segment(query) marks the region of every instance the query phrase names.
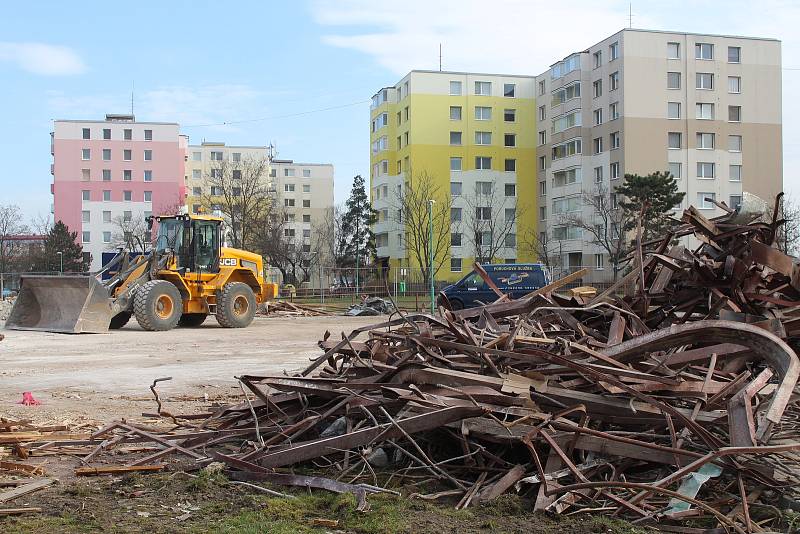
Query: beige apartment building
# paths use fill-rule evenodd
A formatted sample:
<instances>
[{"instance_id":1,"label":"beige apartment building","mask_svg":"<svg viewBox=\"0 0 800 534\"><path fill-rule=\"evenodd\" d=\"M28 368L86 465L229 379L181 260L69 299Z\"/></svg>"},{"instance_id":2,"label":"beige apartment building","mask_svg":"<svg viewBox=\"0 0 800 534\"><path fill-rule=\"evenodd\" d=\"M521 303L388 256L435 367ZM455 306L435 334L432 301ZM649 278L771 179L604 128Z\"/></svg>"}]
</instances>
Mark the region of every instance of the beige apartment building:
<instances>
[{"instance_id":1,"label":"beige apartment building","mask_svg":"<svg viewBox=\"0 0 800 534\"><path fill-rule=\"evenodd\" d=\"M646 174L655 171L671 171L686 196L679 209L694 205L710 218L721 211L705 199L711 198L736 207L746 191L769 201L782 189L781 42L772 39L626 29L556 63L537 77L537 197L540 236L558 248L564 268L590 267L589 281L606 281L611 274L607 255L585 233L563 222L579 211L585 219L593 216L581 198L602 191L608 194L621 183L626 173Z\"/></svg>"}]
</instances>

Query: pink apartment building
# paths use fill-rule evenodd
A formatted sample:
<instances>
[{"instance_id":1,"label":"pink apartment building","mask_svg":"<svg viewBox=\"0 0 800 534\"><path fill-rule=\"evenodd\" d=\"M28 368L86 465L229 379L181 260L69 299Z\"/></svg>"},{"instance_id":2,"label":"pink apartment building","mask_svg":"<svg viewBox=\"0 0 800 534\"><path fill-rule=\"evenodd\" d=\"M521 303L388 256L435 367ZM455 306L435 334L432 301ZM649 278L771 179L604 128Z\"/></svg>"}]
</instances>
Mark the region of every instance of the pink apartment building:
<instances>
[{"instance_id":1,"label":"pink apartment building","mask_svg":"<svg viewBox=\"0 0 800 534\"><path fill-rule=\"evenodd\" d=\"M56 120L52 134L51 150L54 160L51 170L54 178L51 192L54 198L54 221L62 220L71 230L77 232L85 253L91 254L91 270L98 270L102 265L102 253L116 251L115 242L125 221L173 210L184 205L185 199L184 165L188 143L187 138L179 134L179 125L175 123L137 122L133 115L106 115L105 121L76 120Z\"/></svg>"}]
</instances>

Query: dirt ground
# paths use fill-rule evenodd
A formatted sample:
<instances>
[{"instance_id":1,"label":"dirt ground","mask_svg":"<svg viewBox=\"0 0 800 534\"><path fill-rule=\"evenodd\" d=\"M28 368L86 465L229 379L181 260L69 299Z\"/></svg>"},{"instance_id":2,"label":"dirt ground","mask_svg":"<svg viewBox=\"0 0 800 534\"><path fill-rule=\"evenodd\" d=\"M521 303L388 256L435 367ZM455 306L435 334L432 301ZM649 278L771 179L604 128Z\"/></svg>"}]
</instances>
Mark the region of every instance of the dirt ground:
<instances>
[{"instance_id":1,"label":"dirt ground","mask_svg":"<svg viewBox=\"0 0 800 534\"><path fill-rule=\"evenodd\" d=\"M67 422L106 421L121 417L138 417L157 408L148 387L155 378L172 376L172 381L159 383L158 389L167 409L175 413L193 413L201 410L205 400L226 403L241 398L241 391L234 376L246 374L273 374L300 369L321 352L316 343L328 329L335 337L359 327L380 322L380 317L361 318L337 316L291 318L257 317L249 328L241 329L222 329L211 317L200 328L180 328L166 332L149 332L142 330L134 320L123 329L106 334L71 335L24 331L0 330L5 337L0 343L0 414L39 422ZM30 391L43 405L30 407L17 404L25 391Z\"/></svg>"}]
</instances>

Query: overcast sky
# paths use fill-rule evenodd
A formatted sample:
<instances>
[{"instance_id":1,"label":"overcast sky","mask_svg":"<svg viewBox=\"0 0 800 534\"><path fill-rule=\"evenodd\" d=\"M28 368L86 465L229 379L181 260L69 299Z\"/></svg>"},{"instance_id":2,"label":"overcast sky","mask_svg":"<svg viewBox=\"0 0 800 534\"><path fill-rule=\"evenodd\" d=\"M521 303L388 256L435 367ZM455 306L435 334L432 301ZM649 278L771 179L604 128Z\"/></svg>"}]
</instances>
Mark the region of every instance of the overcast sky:
<instances>
[{"instance_id":1,"label":"overcast sky","mask_svg":"<svg viewBox=\"0 0 800 534\"><path fill-rule=\"evenodd\" d=\"M49 136L53 119L101 119L105 114L130 112L132 90L137 120L178 121L193 144L206 140L253 145L275 143L279 157L308 162L332 162L336 167L336 202L346 199L354 174L369 175L369 98L381 87L393 84L411 69L437 69L441 42L444 70L537 74L573 51L573 43L584 49L629 24L629 2L572 0L568 3L510 0L405 0L401 2L377 2L373 0L322 0L303 2L263 2L157 1L141 0L134 4L87 1L77 5L61 1L14 3L4 7L0 43L0 96L4 105L0 131L0 154L6 163L0 171L0 204L17 203L27 218L50 212ZM779 0L710 2L669 0L632 3L633 28L772 37L783 41L784 182L787 191L800 196L800 181L794 171L800 163L800 99L792 98L800 81L800 3Z\"/></svg>"}]
</instances>

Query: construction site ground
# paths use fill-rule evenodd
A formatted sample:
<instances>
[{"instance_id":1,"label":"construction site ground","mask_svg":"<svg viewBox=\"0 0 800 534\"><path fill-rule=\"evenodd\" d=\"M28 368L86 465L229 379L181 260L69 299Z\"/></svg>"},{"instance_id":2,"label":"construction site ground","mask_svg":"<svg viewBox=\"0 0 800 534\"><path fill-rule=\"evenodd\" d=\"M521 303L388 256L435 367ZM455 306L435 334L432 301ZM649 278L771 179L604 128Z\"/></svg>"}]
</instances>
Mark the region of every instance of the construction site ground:
<instances>
[{"instance_id":1,"label":"construction site ground","mask_svg":"<svg viewBox=\"0 0 800 534\"><path fill-rule=\"evenodd\" d=\"M155 378L173 377L157 386L166 410L176 413L198 413L215 403L240 402L244 397L234 376L244 374L277 374L303 368L319 351L316 342L328 330L334 335L377 322L377 317L322 316L318 317L257 317L248 329L224 330L211 318L202 327L161 332L145 332L133 321L123 329L103 335L68 335L39 332L2 330L5 339L0 344L0 415L40 424L98 425L117 419L148 420L141 415L157 410L149 386ZM72 470L80 465L77 458L48 457L31 459L59 483L14 501L14 506L42 508L39 513L14 517L0 517L0 531L7 532L272 532L341 532L368 533L399 532L557 532L567 529L577 533L642 532L621 521L598 517L556 518L532 512L530 505L510 496L489 505L458 511L446 500L434 503L386 495L372 497L370 512L358 512L352 496L316 491L289 490L295 499L277 498L226 480L223 476L203 471L196 475L182 473L75 478ZM29 407L17 403L28 390L43 404ZM433 490L437 488L412 488L408 491Z\"/></svg>"}]
</instances>

